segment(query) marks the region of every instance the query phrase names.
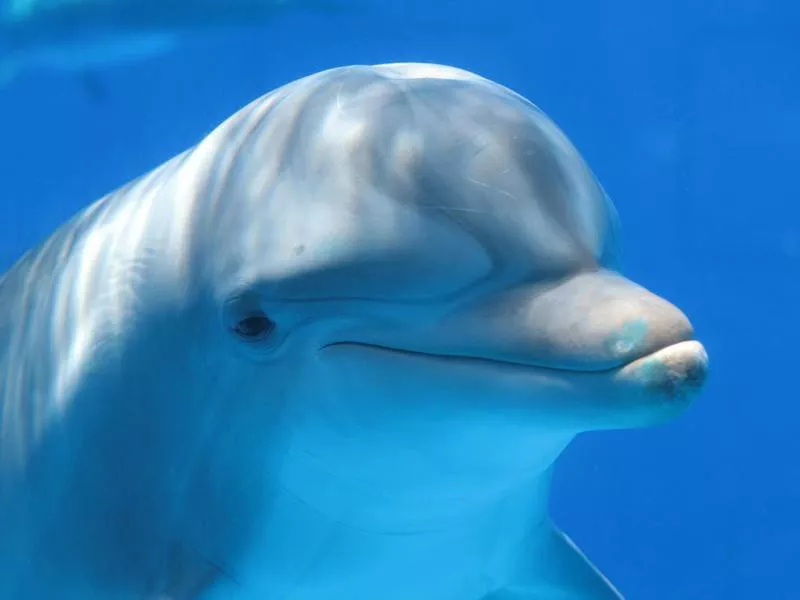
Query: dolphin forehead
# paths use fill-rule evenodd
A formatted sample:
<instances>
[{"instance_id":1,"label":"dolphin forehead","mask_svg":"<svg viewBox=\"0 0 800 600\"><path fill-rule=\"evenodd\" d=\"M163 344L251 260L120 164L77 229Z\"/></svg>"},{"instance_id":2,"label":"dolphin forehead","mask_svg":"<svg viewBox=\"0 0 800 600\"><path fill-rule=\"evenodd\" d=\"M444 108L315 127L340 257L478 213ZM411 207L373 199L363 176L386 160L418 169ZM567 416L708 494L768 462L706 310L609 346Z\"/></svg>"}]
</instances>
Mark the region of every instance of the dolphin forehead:
<instances>
[{"instance_id":1,"label":"dolphin forehead","mask_svg":"<svg viewBox=\"0 0 800 600\"><path fill-rule=\"evenodd\" d=\"M304 280L302 288L313 287L306 277L336 270L336 288L363 296L387 293L386 269L414 271L414 277L396 279L396 290L411 296L450 292L490 276L540 278L558 276L606 262L614 249L615 216L611 204L574 146L542 111L510 90L466 71L433 65L402 64L333 69L292 83L245 108L210 138L216 146L223 141L237 152L225 169L225 194L218 197L214 220L218 232L235 231L242 241L225 268L231 269L236 262L254 270L238 279ZM350 266L358 266L358 278L342 276ZM247 205L244 211L233 205L232 195Z\"/></svg>"}]
</instances>

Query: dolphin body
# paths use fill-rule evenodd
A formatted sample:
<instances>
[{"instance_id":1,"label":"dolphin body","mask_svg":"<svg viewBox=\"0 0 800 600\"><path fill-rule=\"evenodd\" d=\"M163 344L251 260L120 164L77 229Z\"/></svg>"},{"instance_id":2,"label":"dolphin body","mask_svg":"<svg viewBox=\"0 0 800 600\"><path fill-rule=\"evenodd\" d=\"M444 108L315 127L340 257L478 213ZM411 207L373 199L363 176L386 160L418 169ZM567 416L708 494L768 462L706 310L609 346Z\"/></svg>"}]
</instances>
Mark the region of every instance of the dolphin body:
<instances>
[{"instance_id":1,"label":"dolphin body","mask_svg":"<svg viewBox=\"0 0 800 600\"><path fill-rule=\"evenodd\" d=\"M175 49L191 34L217 32L227 29L263 25L283 12L305 8L315 10L342 10L346 7L337 0L6 0L5 4L0 0L0 82L10 83L24 68L45 69L76 74L92 85L96 82L96 73L102 69L158 57Z\"/></svg>"},{"instance_id":2,"label":"dolphin body","mask_svg":"<svg viewBox=\"0 0 800 600\"><path fill-rule=\"evenodd\" d=\"M617 224L612 205L572 144L549 118L521 96L473 73L432 63L339 67L288 83L237 112L193 148L87 208L18 262L0 282L0 597L33 600L263 600L535 600L619 598L619 594L547 516L553 464L573 437L581 431L641 427L666 422L683 411L706 377L707 357L682 311L616 272Z\"/></svg>"}]
</instances>

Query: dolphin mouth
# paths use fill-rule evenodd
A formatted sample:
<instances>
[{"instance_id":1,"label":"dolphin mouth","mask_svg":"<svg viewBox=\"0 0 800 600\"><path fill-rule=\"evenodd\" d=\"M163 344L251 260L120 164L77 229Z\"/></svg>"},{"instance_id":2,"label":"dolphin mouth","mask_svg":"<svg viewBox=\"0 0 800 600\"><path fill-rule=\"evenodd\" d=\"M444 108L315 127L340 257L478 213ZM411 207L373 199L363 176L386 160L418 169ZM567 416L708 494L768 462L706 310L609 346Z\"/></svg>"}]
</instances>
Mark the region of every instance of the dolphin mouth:
<instances>
[{"instance_id":1,"label":"dolphin mouth","mask_svg":"<svg viewBox=\"0 0 800 600\"><path fill-rule=\"evenodd\" d=\"M677 341L661 347L641 356L636 356L625 362L608 367L594 369L588 368L548 365L538 363L517 361L500 358L492 358L483 356L439 353L418 351L365 342L349 341L334 342L323 346L322 350L344 347L360 348L406 356L432 359L463 364L487 365L502 366L527 370L537 370L568 374L611 374L629 369L633 366L666 355L672 356L680 354L682 350L695 350L700 353L701 362L708 360L703 347L699 342L690 339Z\"/></svg>"},{"instance_id":2,"label":"dolphin mouth","mask_svg":"<svg viewBox=\"0 0 800 600\"><path fill-rule=\"evenodd\" d=\"M602 378L621 388L667 397L673 400L686 399L698 392L704 385L709 369L708 356L702 344L695 340L680 340L666 345L644 355L633 358L619 365L596 370L542 365L477 356L430 353L390 347L366 342L337 342L326 345L323 349L347 348L362 349L407 357L437 361L461 367L489 367L509 373L543 373L562 378Z\"/></svg>"}]
</instances>

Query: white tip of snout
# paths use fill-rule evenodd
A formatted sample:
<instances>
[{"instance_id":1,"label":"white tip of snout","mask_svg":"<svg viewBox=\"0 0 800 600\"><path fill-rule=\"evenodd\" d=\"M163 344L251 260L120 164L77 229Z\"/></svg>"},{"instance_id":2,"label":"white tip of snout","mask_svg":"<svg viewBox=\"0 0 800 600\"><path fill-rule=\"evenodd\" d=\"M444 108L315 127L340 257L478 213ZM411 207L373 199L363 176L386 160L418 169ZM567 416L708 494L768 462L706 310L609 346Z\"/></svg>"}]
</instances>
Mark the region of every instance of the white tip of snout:
<instances>
[{"instance_id":1,"label":"white tip of snout","mask_svg":"<svg viewBox=\"0 0 800 600\"><path fill-rule=\"evenodd\" d=\"M699 392L707 378L709 366L708 356L702 344L696 341L685 341L671 345L632 362L621 369L617 375L620 380L640 387L647 392L677 400L685 400Z\"/></svg>"}]
</instances>

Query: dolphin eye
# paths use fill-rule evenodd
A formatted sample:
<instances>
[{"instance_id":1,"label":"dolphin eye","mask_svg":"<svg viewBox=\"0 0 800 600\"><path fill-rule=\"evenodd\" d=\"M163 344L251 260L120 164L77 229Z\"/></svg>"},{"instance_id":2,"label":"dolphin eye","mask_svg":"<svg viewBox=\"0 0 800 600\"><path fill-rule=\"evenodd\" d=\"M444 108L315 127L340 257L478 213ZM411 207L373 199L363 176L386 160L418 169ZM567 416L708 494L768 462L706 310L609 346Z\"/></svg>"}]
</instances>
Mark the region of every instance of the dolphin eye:
<instances>
[{"instance_id":1,"label":"dolphin eye","mask_svg":"<svg viewBox=\"0 0 800 600\"><path fill-rule=\"evenodd\" d=\"M252 342L261 340L268 336L275 328L275 323L264 314L259 314L246 317L238 321L232 329L241 339Z\"/></svg>"}]
</instances>

